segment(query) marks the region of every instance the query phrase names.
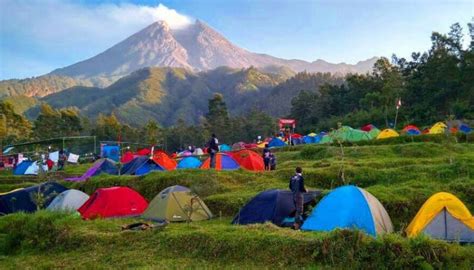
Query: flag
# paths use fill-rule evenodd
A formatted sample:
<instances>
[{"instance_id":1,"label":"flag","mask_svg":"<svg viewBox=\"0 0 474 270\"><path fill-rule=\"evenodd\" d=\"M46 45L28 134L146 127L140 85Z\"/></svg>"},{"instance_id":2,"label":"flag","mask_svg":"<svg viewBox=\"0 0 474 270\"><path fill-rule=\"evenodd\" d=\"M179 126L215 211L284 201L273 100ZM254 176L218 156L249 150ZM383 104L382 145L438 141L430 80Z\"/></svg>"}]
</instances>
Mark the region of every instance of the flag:
<instances>
[{"instance_id":1,"label":"flag","mask_svg":"<svg viewBox=\"0 0 474 270\"><path fill-rule=\"evenodd\" d=\"M403 104L401 103L401 99L398 99L396 106L397 111L401 106Z\"/></svg>"}]
</instances>

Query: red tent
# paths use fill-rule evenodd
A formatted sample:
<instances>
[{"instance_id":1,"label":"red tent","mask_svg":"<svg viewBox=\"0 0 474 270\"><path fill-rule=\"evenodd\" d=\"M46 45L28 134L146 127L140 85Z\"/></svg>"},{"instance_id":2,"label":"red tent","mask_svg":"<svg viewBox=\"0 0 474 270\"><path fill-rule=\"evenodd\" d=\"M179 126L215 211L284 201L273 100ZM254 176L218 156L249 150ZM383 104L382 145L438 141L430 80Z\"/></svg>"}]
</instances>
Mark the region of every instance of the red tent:
<instances>
[{"instance_id":1,"label":"red tent","mask_svg":"<svg viewBox=\"0 0 474 270\"><path fill-rule=\"evenodd\" d=\"M375 129L375 126L371 124L368 124L360 128L362 131L370 132L374 127Z\"/></svg>"},{"instance_id":2,"label":"red tent","mask_svg":"<svg viewBox=\"0 0 474 270\"><path fill-rule=\"evenodd\" d=\"M259 146L257 144L253 143L248 143L250 144L245 144L245 149L251 149L256 148Z\"/></svg>"},{"instance_id":3,"label":"red tent","mask_svg":"<svg viewBox=\"0 0 474 270\"><path fill-rule=\"evenodd\" d=\"M160 150L156 150L154 153L153 158L153 160L157 163L162 167L167 170L175 170L177 166L177 162L173 159L170 158L165 152Z\"/></svg>"},{"instance_id":4,"label":"red tent","mask_svg":"<svg viewBox=\"0 0 474 270\"><path fill-rule=\"evenodd\" d=\"M126 151L128 152L125 152L121 158L121 162L123 163L127 163L135 158L134 154L130 151Z\"/></svg>"},{"instance_id":5,"label":"red tent","mask_svg":"<svg viewBox=\"0 0 474 270\"><path fill-rule=\"evenodd\" d=\"M292 139L298 139L303 137L303 136L297 133L295 133L291 135Z\"/></svg>"},{"instance_id":6,"label":"red tent","mask_svg":"<svg viewBox=\"0 0 474 270\"><path fill-rule=\"evenodd\" d=\"M136 155L144 156L149 155L151 154L151 150L147 148L143 148L145 149L141 149L136 152Z\"/></svg>"},{"instance_id":7,"label":"red tent","mask_svg":"<svg viewBox=\"0 0 474 270\"><path fill-rule=\"evenodd\" d=\"M264 165L263 158L257 153L253 151L247 150L242 150L232 153L233 157L241 167L251 171L264 171Z\"/></svg>"},{"instance_id":8,"label":"red tent","mask_svg":"<svg viewBox=\"0 0 474 270\"><path fill-rule=\"evenodd\" d=\"M418 127L417 127L413 125L408 125L404 127L402 131L405 132L407 132L409 130L415 130L421 133L421 132Z\"/></svg>"},{"instance_id":9,"label":"red tent","mask_svg":"<svg viewBox=\"0 0 474 270\"><path fill-rule=\"evenodd\" d=\"M136 191L128 187L112 187L108 188L98 188L90 197L78 210L78 211L84 219L104 218L111 217L119 217L139 215L148 207L147 201Z\"/></svg>"}]
</instances>

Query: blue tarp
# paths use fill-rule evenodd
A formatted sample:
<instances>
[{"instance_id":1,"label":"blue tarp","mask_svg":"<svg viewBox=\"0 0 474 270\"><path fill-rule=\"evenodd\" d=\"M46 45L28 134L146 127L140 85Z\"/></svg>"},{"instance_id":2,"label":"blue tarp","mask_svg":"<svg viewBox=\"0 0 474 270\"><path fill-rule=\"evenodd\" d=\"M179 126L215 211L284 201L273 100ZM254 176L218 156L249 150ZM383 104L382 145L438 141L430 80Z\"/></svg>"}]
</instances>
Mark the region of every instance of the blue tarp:
<instances>
[{"instance_id":1,"label":"blue tarp","mask_svg":"<svg viewBox=\"0 0 474 270\"><path fill-rule=\"evenodd\" d=\"M194 157L185 157L187 158L183 158L179 163L178 162L177 169L186 169L201 168L199 167L203 164L202 163L198 158Z\"/></svg>"},{"instance_id":2,"label":"blue tarp","mask_svg":"<svg viewBox=\"0 0 474 270\"><path fill-rule=\"evenodd\" d=\"M121 174L124 175L128 174L129 175L143 175L155 170L160 171L164 171L164 168L163 168L152 159L151 159L147 156L140 156L125 164L124 165L121 170Z\"/></svg>"},{"instance_id":3,"label":"blue tarp","mask_svg":"<svg viewBox=\"0 0 474 270\"><path fill-rule=\"evenodd\" d=\"M42 195L43 204L39 208L44 208L50 204L55 197L66 190L67 188L57 183L51 182L47 182L41 184L30 187L0 196L0 215L4 215L21 211L26 212L35 212L37 209L37 201L38 193Z\"/></svg>"},{"instance_id":4,"label":"blue tarp","mask_svg":"<svg viewBox=\"0 0 474 270\"><path fill-rule=\"evenodd\" d=\"M376 235L374 220L368 203L361 191L356 186L344 186L335 189L322 199L301 227L302 230L321 231L330 231L337 228L358 229L362 230L373 236Z\"/></svg>"},{"instance_id":5,"label":"blue tarp","mask_svg":"<svg viewBox=\"0 0 474 270\"><path fill-rule=\"evenodd\" d=\"M102 148L102 158L108 158L117 162L119 161L120 155L120 147L118 146L114 146L104 145Z\"/></svg>"},{"instance_id":6,"label":"blue tarp","mask_svg":"<svg viewBox=\"0 0 474 270\"><path fill-rule=\"evenodd\" d=\"M271 222L277 225L281 226L285 218L294 215L295 211L292 192L287 190L282 190L272 189L260 193L249 201L239 212L233 219L232 224L247 224ZM304 204L307 205L314 201L315 197L319 195L320 191L313 191L304 194Z\"/></svg>"}]
</instances>

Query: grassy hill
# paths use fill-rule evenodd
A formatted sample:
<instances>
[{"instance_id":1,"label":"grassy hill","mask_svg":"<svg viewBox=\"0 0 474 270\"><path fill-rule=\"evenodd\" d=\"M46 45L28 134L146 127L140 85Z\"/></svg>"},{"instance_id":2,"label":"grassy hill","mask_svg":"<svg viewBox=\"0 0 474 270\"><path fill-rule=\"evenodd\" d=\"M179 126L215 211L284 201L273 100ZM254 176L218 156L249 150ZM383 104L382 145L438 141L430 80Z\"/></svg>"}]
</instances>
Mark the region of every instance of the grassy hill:
<instances>
[{"instance_id":1,"label":"grassy hill","mask_svg":"<svg viewBox=\"0 0 474 270\"><path fill-rule=\"evenodd\" d=\"M465 202L468 208L474 210L474 144L448 141L401 143L396 140L387 140L382 144L345 146L343 156L339 146L301 146L281 149L277 152L278 170L266 173L254 173L245 171L221 172L195 170L151 173L145 176L98 176L85 183L62 183L68 186L92 193L96 188L120 185L133 187L149 200L165 187L177 184L188 186L199 194L216 216L214 220L188 224L182 223L171 224L163 230L136 232L122 232L119 226L137 221L132 219L122 219L83 221L77 217L41 212L32 215L16 214L0 218L0 262L3 268L25 268L30 267L55 268L76 266L80 268L124 268L129 267L152 268L283 268L294 267L370 269L470 269L474 263L474 246L460 246L422 237L408 239L403 236L403 231L426 199L438 191L450 191ZM266 224L246 226L229 225L231 218L249 199L259 192L271 188L285 188L295 166L303 166L306 184L311 188L326 191L344 184L353 184L364 188L378 198L386 208L393 221L396 233L373 238L357 232L337 231L331 233L299 232ZM38 181L32 178L12 177L3 173L0 177L0 192L28 185ZM81 174L88 166L82 165L77 167L69 166L67 174ZM341 172L345 175L343 183Z\"/></svg>"}]
</instances>

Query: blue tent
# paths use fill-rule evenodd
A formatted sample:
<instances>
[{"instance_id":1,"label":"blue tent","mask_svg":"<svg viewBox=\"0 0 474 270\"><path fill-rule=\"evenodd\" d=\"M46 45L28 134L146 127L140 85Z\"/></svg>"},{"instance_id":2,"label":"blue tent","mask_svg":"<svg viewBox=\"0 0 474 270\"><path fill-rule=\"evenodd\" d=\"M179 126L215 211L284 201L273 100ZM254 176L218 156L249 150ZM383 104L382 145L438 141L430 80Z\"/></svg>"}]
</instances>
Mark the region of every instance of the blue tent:
<instances>
[{"instance_id":1,"label":"blue tent","mask_svg":"<svg viewBox=\"0 0 474 270\"><path fill-rule=\"evenodd\" d=\"M0 215L4 215L21 211L26 212L32 212L36 211L38 207L36 201L39 192L44 200L43 205L40 206L41 209L49 205L55 197L66 190L68 189L61 185L54 182L47 182L41 184L30 187L9 193L0 196Z\"/></svg>"},{"instance_id":2,"label":"blue tent","mask_svg":"<svg viewBox=\"0 0 474 270\"><path fill-rule=\"evenodd\" d=\"M316 136L304 136L303 138L303 142L306 144L312 144L319 143L319 142L321 139L322 138L318 135Z\"/></svg>"},{"instance_id":3,"label":"blue tent","mask_svg":"<svg viewBox=\"0 0 474 270\"><path fill-rule=\"evenodd\" d=\"M19 163L13 172L14 175L24 175L26 171L34 162L29 160L25 160L20 163Z\"/></svg>"},{"instance_id":4,"label":"blue tent","mask_svg":"<svg viewBox=\"0 0 474 270\"><path fill-rule=\"evenodd\" d=\"M295 211L292 192L287 190L281 190L273 189L271 190L263 191L249 201L239 212L234 218L231 224L248 224L270 222L280 226L283 224L283 220L288 217L294 215ZM315 197L319 195L320 191L316 191L312 192L304 193L304 205L307 205L314 201Z\"/></svg>"},{"instance_id":5,"label":"blue tent","mask_svg":"<svg viewBox=\"0 0 474 270\"><path fill-rule=\"evenodd\" d=\"M202 163L198 158L194 157L185 157L178 163L177 168L178 169L186 169L201 168L199 167L203 164Z\"/></svg>"},{"instance_id":6,"label":"blue tent","mask_svg":"<svg viewBox=\"0 0 474 270\"><path fill-rule=\"evenodd\" d=\"M470 133L472 130L473 129L466 124L461 124L459 128L459 132L460 131L466 134Z\"/></svg>"},{"instance_id":7,"label":"blue tent","mask_svg":"<svg viewBox=\"0 0 474 270\"><path fill-rule=\"evenodd\" d=\"M285 142L278 138L273 138L268 144L269 147L280 147L288 145Z\"/></svg>"},{"instance_id":8,"label":"blue tent","mask_svg":"<svg viewBox=\"0 0 474 270\"><path fill-rule=\"evenodd\" d=\"M414 136L419 135L422 133L418 130L414 129L408 129L406 132L407 135Z\"/></svg>"},{"instance_id":9,"label":"blue tent","mask_svg":"<svg viewBox=\"0 0 474 270\"><path fill-rule=\"evenodd\" d=\"M162 167L158 164L152 159L151 159L147 156L139 156L124 165L121 170L121 174L124 175L128 174L129 175L143 175L148 173L152 171L164 171L164 168Z\"/></svg>"},{"instance_id":10,"label":"blue tent","mask_svg":"<svg viewBox=\"0 0 474 270\"><path fill-rule=\"evenodd\" d=\"M304 223L301 229L311 231L330 231L337 228L346 229L357 229L365 231L367 234L375 236L377 234L394 231L390 218L381 203L372 195L363 189L350 185L341 187L335 189L322 199Z\"/></svg>"},{"instance_id":11,"label":"blue tent","mask_svg":"<svg viewBox=\"0 0 474 270\"><path fill-rule=\"evenodd\" d=\"M223 144L219 145L219 151L223 152L227 152L232 151L232 147L226 144Z\"/></svg>"},{"instance_id":12,"label":"blue tent","mask_svg":"<svg viewBox=\"0 0 474 270\"><path fill-rule=\"evenodd\" d=\"M119 161L120 152L120 148L121 147L117 146L104 145L102 148L102 157L104 158L108 158L117 162Z\"/></svg>"}]
</instances>

